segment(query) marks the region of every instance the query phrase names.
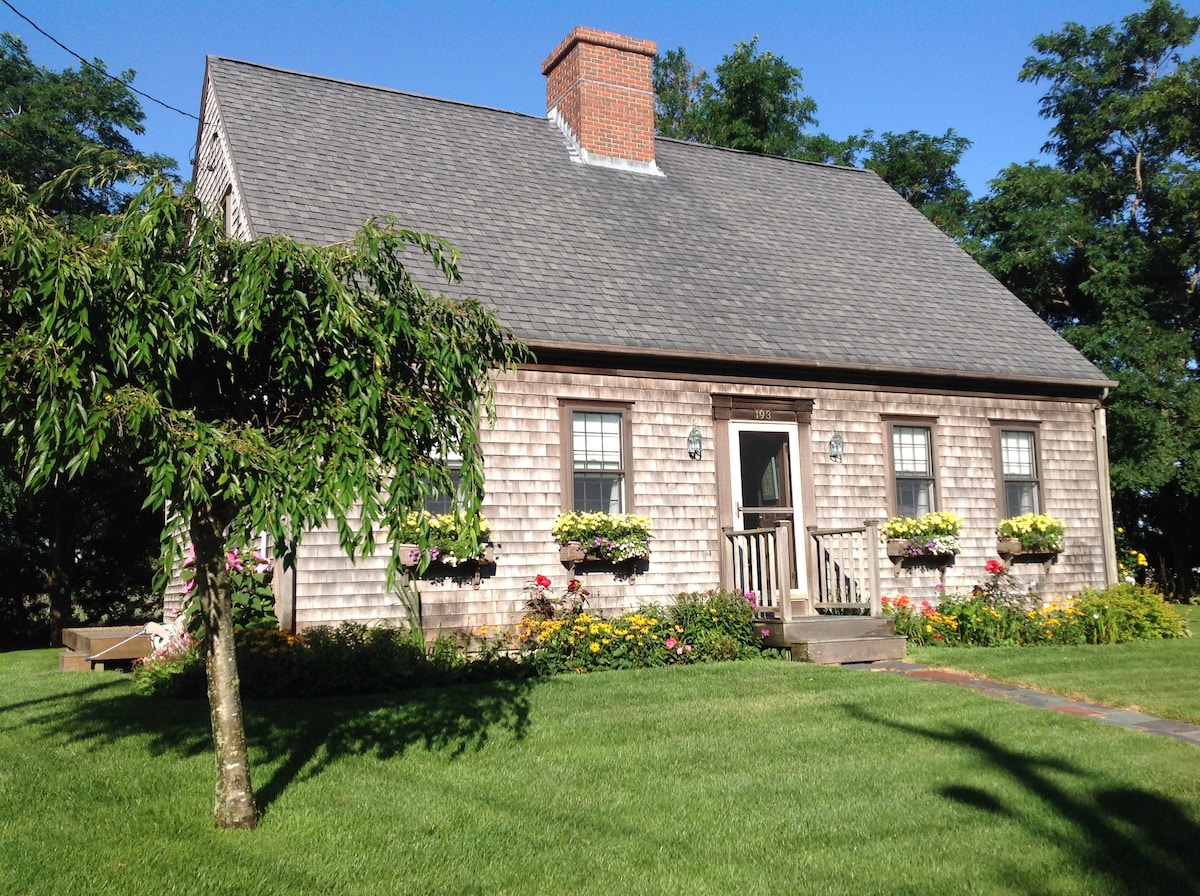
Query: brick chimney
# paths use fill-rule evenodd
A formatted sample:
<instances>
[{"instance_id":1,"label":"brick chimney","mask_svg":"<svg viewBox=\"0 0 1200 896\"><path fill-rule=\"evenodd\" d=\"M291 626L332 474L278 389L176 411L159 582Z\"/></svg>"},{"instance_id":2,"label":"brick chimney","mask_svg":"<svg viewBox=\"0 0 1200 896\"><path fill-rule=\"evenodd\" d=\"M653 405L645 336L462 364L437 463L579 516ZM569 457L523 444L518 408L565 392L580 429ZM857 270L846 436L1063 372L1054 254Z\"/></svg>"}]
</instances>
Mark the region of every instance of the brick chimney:
<instances>
[{"instance_id":1,"label":"brick chimney","mask_svg":"<svg viewBox=\"0 0 1200 896\"><path fill-rule=\"evenodd\" d=\"M544 61L541 69L547 80L547 116L563 130L584 163L659 174L655 164L654 141L654 97L652 59L656 53L656 43L583 27L576 27Z\"/></svg>"}]
</instances>

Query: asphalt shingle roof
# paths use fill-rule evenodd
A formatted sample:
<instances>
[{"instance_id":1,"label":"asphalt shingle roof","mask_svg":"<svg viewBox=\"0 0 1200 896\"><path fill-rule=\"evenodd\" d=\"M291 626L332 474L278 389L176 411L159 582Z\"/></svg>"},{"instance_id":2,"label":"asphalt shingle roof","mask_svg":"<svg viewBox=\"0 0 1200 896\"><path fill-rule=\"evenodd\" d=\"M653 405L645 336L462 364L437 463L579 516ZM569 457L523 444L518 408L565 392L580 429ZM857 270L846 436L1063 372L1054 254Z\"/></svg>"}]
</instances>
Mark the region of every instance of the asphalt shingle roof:
<instances>
[{"instance_id":1,"label":"asphalt shingle roof","mask_svg":"<svg viewBox=\"0 0 1200 896\"><path fill-rule=\"evenodd\" d=\"M210 56L207 69L256 237L279 232L319 244L341 241L371 215L394 214L407 226L446 237L461 253L462 290L496 309L502 321L532 344L579 343L650 354L718 356L828 368L899 370L1105 386L1101 373L872 172L799 162L662 139L655 146L662 177L583 165L570 159L564 137L549 120Z\"/></svg>"}]
</instances>

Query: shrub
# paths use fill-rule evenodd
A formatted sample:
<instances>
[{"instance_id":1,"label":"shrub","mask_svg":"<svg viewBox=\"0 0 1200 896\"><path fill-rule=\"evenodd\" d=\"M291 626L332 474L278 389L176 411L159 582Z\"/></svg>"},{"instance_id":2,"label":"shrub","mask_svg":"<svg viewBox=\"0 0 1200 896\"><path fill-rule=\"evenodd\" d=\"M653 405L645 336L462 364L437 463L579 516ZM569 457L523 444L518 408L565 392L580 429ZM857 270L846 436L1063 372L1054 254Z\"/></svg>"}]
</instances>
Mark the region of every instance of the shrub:
<instances>
[{"instance_id":1,"label":"shrub","mask_svg":"<svg viewBox=\"0 0 1200 896\"><path fill-rule=\"evenodd\" d=\"M720 661L758 656L761 652L761 635L753 626L755 605L754 596L726 590L715 590L701 593L681 593L675 596L668 610L671 619L686 632L693 645L697 660L715 660Z\"/></svg>"},{"instance_id":2,"label":"shrub","mask_svg":"<svg viewBox=\"0 0 1200 896\"><path fill-rule=\"evenodd\" d=\"M885 612L894 618L897 633L906 636L913 646L941 645L960 646L1008 646L1093 644L1189 636L1185 622L1158 591L1148 586L1121 584L1102 591L1087 590L1079 599L1065 599L1043 602L1032 595L1018 595L1003 587L1006 573L997 561L989 561L989 571L996 570L986 585L976 587L970 596L946 595L936 606L928 601L915 602L905 596L884 599Z\"/></svg>"},{"instance_id":3,"label":"shrub","mask_svg":"<svg viewBox=\"0 0 1200 896\"><path fill-rule=\"evenodd\" d=\"M518 636L531 664L542 675L564 672L584 672L605 669L643 668L690 660L693 647L680 641L682 627L677 631L660 609L653 609L625 614L613 621L585 612L553 619L525 618L518 629Z\"/></svg>"},{"instance_id":4,"label":"shrub","mask_svg":"<svg viewBox=\"0 0 1200 896\"><path fill-rule=\"evenodd\" d=\"M135 661L133 668L134 691L143 695L164 697L199 698L206 695L206 679L205 658L202 645L189 633L173 637L162 647L153 651L149 656Z\"/></svg>"},{"instance_id":5,"label":"shrub","mask_svg":"<svg viewBox=\"0 0 1200 896\"><path fill-rule=\"evenodd\" d=\"M718 591L677 594L668 606L648 606L611 620L585 611L551 618L534 611L521 622L518 638L539 674L647 667L747 658L761 655L761 635L753 626L754 600L736 592Z\"/></svg>"},{"instance_id":6,"label":"shrub","mask_svg":"<svg viewBox=\"0 0 1200 896\"><path fill-rule=\"evenodd\" d=\"M236 633L242 695L247 698L320 697L392 692L428 685L517 678L530 674L532 670L493 646L480 656L468 658L452 635L443 635L427 646L419 635L406 629L346 623L333 627L314 627L297 636L275 629L252 629ZM186 650L140 661L135 667L135 689L146 695L199 698L207 692L202 644L189 637Z\"/></svg>"},{"instance_id":7,"label":"shrub","mask_svg":"<svg viewBox=\"0 0 1200 896\"><path fill-rule=\"evenodd\" d=\"M1121 583L1100 591L1088 589L1079 600L1076 606L1082 615L1088 643L1116 643L1134 640L1185 637L1190 635L1184 620L1156 588L1148 585Z\"/></svg>"}]
</instances>

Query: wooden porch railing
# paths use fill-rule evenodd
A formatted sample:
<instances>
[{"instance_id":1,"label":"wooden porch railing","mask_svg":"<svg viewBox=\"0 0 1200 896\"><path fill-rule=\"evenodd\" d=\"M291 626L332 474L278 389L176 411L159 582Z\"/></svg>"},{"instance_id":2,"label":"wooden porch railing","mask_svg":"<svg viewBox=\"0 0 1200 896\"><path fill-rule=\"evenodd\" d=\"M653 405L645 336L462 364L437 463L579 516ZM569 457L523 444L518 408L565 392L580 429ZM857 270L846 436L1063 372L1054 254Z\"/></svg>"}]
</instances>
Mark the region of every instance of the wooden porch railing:
<instances>
[{"instance_id":1,"label":"wooden porch railing","mask_svg":"<svg viewBox=\"0 0 1200 896\"><path fill-rule=\"evenodd\" d=\"M792 539L790 523L781 521L771 528L745 530L723 529L728 544L732 563L728 565L732 578L732 587L744 593L752 592L756 595L758 615L773 615L786 622L792 619L791 593L792 571L791 549Z\"/></svg>"},{"instance_id":2,"label":"wooden porch railing","mask_svg":"<svg viewBox=\"0 0 1200 896\"><path fill-rule=\"evenodd\" d=\"M806 531L813 541L816 561L816 581L810 585L810 596L817 611L855 609L868 612L872 616L882 615L880 572L880 544L877 520L867 520L862 527L831 529L808 527Z\"/></svg>"}]
</instances>

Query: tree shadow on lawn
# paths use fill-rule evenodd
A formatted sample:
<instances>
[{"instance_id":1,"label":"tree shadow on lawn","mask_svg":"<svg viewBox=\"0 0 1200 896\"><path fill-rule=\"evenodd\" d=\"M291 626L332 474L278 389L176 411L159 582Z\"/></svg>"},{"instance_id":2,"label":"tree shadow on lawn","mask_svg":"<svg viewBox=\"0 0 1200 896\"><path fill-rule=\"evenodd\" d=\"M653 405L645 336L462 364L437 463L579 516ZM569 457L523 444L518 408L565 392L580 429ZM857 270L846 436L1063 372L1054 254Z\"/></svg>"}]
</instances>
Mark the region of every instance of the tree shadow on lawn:
<instances>
[{"instance_id":1,"label":"tree shadow on lawn","mask_svg":"<svg viewBox=\"0 0 1200 896\"><path fill-rule=\"evenodd\" d=\"M266 782L256 789L261 810L268 808L295 781L311 779L344 756L373 755L383 761L401 755L411 747L444 753L453 758L482 749L494 735L507 731L516 740L526 735L530 709L528 693L534 681L526 679L456 686L378 696L300 701L264 701L253 704L253 717L247 719L247 733L252 749L271 757L281 757Z\"/></svg>"},{"instance_id":2,"label":"tree shadow on lawn","mask_svg":"<svg viewBox=\"0 0 1200 896\"><path fill-rule=\"evenodd\" d=\"M452 758L483 748L490 738L505 731L518 740L526 734L530 710L528 692L534 682L528 678L356 697L245 701L244 718L253 771L267 769L265 782L255 787L260 809L265 811L293 782L311 779L343 757L371 754L385 761L413 748L446 753ZM213 751L207 701L139 696L122 687L117 694L90 693L70 707L58 707L29 719L27 723L42 726L47 735L114 744L130 737L144 742L152 753L194 756Z\"/></svg>"},{"instance_id":3,"label":"tree shadow on lawn","mask_svg":"<svg viewBox=\"0 0 1200 896\"><path fill-rule=\"evenodd\" d=\"M1075 827L1077 835L1071 843L1050 829L1040 832L1046 839L1057 839L1062 848L1076 851L1082 863L1101 872L1113 883L1112 893L1172 896L1200 896L1200 827L1184 805L1156 793L1130 787L1093 787L1088 795L1072 792L1051 780L1050 771L1086 779L1091 773L1056 757L1017 752L968 727L948 726L940 730L883 719L857 705L843 707L854 718L971 751L1001 771ZM939 790L948 800L1023 822L999 797L980 788L962 785L946 785ZM1024 824L1037 824L1025 818Z\"/></svg>"}]
</instances>

